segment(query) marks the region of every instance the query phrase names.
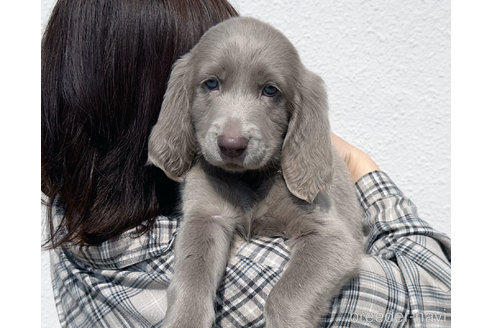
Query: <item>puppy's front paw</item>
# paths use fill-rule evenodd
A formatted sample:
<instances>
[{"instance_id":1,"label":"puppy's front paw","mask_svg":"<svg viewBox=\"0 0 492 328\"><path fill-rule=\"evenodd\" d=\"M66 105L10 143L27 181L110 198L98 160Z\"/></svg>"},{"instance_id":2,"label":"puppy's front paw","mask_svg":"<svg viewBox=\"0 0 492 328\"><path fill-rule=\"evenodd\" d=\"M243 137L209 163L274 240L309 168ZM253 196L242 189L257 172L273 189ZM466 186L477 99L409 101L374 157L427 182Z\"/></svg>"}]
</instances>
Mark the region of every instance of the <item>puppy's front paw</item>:
<instances>
[{"instance_id":1,"label":"puppy's front paw","mask_svg":"<svg viewBox=\"0 0 492 328\"><path fill-rule=\"evenodd\" d=\"M208 328L212 327L215 321L215 313L213 308L213 304L208 304L193 302L186 302L188 303L178 302L168 308L163 324L163 328Z\"/></svg>"},{"instance_id":2,"label":"puppy's front paw","mask_svg":"<svg viewBox=\"0 0 492 328\"><path fill-rule=\"evenodd\" d=\"M295 304L288 298L281 295L274 286L266 302L264 314L266 323L265 328L311 328L318 326L305 317L302 309L304 304Z\"/></svg>"}]
</instances>

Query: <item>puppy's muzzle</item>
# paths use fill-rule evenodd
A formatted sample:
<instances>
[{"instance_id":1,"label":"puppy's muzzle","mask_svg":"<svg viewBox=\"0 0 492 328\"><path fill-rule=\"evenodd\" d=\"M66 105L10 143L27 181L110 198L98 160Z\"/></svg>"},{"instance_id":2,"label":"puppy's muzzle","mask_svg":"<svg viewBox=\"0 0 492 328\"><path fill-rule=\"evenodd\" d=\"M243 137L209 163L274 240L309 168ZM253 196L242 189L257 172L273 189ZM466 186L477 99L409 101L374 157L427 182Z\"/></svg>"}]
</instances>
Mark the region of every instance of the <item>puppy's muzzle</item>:
<instances>
[{"instance_id":1,"label":"puppy's muzzle","mask_svg":"<svg viewBox=\"0 0 492 328\"><path fill-rule=\"evenodd\" d=\"M248 139L239 135L223 134L217 137L217 143L222 155L228 158L233 159L240 157L244 153L247 148L249 141Z\"/></svg>"}]
</instances>

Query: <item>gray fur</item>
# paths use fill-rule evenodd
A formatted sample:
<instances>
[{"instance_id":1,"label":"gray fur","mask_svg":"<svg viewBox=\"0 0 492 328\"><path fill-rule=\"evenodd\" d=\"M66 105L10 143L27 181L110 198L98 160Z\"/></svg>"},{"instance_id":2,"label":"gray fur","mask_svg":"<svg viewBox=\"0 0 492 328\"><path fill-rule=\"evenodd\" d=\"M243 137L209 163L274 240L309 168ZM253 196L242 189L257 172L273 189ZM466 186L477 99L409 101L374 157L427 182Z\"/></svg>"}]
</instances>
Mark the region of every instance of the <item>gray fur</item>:
<instances>
[{"instance_id":1,"label":"gray fur","mask_svg":"<svg viewBox=\"0 0 492 328\"><path fill-rule=\"evenodd\" d=\"M192 50L175 64L158 121L151 133L149 144L149 162L161 168L172 179L185 181L182 196L184 216L176 238L175 273L168 290L168 306L164 327L212 327L215 318L213 306L216 291L227 263L233 234L237 232L248 238L255 236L285 236L292 251L288 266L268 297L265 307L266 327L315 327L344 283L357 274L363 249L362 212L344 162L331 146L326 95L322 80L303 66L293 45L278 31L271 26L251 18L233 18L210 29ZM249 140L245 153L240 159L229 161L222 159L217 139L227 128ZM279 97L267 97L261 92L265 84L272 84L282 91ZM207 90L202 83L213 75L221 81L219 90Z\"/></svg>"}]
</instances>

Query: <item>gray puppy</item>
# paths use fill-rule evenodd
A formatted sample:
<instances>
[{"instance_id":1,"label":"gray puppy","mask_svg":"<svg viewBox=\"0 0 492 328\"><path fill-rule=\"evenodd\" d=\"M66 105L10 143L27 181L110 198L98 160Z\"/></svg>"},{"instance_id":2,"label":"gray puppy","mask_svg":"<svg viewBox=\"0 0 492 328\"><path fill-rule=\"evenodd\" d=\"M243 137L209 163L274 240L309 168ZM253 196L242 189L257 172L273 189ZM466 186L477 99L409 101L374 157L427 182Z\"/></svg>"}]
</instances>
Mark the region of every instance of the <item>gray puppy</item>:
<instances>
[{"instance_id":1,"label":"gray puppy","mask_svg":"<svg viewBox=\"0 0 492 328\"><path fill-rule=\"evenodd\" d=\"M246 238L254 236L282 236L287 238L291 251L291 258L285 271L269 295L265 305L266 327L315 327L342 286L357 273L363 250L362 212L344 162L331 147L326 96L322 80L303 66L296 50L286 37L271 26L251 18L233 18L211 28L191 51L175 63L158 120L152 131L149 142L149 162L161 168L169 178L185 182L182 190L183 218L177 235L175 254L175 273L168 289L168 306L164 327L211 327L214 322L214 298L226 266L234 233L238 232Z\"/></svg>"}]
</instances>

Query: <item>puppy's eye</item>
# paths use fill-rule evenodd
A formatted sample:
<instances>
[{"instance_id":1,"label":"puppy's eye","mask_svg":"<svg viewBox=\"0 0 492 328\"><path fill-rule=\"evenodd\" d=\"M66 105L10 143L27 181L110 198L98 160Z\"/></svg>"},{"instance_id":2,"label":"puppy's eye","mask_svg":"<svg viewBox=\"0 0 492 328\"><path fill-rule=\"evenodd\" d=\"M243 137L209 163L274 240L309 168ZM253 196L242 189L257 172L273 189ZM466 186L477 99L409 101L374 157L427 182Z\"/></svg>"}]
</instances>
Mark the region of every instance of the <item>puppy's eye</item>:
<instances>
[{"instance_id":1,"label":"puppy's eye","mask_svg":"<svg viewBox=\"0 0 492 328\"><path fill-rule=\"evenodd\" d=\"M213 78L206 80L204 84L210 90L215 90L219 88L219 81L217 79Z\"/></svg>"},{"instance_id":2,"label":"puppy's eye","mask_svg":"<svg viewBox=\"0 0 492 328\"><path fill-rule=\"evenodd\" d=\"M264 87L262 92L264 96L272 97L276 95L279 91L277 88L271 85L268 85Z\"/></svg>"}]
</instances>

